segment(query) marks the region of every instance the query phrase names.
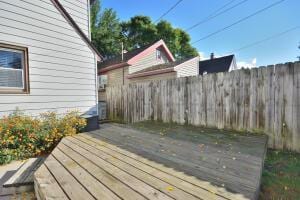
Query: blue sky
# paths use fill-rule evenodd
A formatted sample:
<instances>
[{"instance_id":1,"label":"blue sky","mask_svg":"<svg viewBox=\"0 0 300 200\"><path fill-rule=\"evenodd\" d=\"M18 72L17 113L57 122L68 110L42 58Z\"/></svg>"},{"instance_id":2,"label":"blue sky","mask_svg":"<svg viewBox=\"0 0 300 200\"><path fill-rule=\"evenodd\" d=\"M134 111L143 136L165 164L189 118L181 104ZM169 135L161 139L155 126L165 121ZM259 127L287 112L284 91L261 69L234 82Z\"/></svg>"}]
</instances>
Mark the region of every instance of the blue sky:
<instances>
[{"instance_id":1,"label":"blue sky","mask_svg":"<svg viewBox=\"0 0 300 200\"><path fill-rule=\"evenodd\" d=\"M208 57L212 51L217 55L225 55L234 50L270 36L300 25L300 0L285 0L284 2L237 25L227 30L195 44L194 45L204 57ZM276 38L244 50L235 53L238 63L244 65L250 65L254 64L258 66L295 61L297 56L300 56L300 51L297 47L300 41L300 27L298 29ZM173 26L185 29L205 18L218 8L231 0L183 0L176 8L163 18L172 23ZM131 17L139 14L150 16L154 21L173 5L178 1L176 0L102 0L102 8L112 8L117 12L118 16L121 20L127 20ZM248 0L248 1L220 16L189 31L192 41L195 41L209 34L257 11L279 0ZM243 0L235 0L231 5L241 2Z\"/></svg>"}]
</instances>

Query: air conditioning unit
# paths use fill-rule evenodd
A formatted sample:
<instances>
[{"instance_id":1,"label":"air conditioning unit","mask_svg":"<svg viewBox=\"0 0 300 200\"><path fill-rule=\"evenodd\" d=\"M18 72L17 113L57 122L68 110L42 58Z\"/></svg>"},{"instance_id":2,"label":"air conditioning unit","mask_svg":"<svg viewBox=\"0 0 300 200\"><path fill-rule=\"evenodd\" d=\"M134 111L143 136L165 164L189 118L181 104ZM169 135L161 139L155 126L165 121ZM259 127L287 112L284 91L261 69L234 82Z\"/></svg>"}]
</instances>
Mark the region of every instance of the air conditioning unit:
<instances>
[{"instance_id":1,"label":"air conditioning unit","mask_svg":"<svg viewBox=\"0 0 300 200\"><path fill-rule=\"evenodd\" d=\"M107 75L102 75L98 76L98 82L99 88L97 89L101 90L105 90L105 89L107 85Z\"/></svg>"}]
</instances>

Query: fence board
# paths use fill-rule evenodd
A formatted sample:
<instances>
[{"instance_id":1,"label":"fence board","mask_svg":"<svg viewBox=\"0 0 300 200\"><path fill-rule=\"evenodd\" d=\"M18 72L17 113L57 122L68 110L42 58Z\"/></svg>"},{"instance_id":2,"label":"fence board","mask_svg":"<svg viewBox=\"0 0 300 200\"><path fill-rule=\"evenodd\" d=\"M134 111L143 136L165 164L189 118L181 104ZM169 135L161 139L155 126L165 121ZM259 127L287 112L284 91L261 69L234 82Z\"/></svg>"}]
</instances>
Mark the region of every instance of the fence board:
<instances>
[{"instance_id":1,"label":"fence board","mask_svg":"<svg viewBox=\"0 0 300 200\"><path fill-rule=\"evenodd\" d=\"M286 149L300 151L300 99L300 62L274 65L252 69L247 69L237 70L227 73L210 74L202 76L180 78L168 80L163 80L111 87L107 88L107 110L109 118L113 120L119 120L127 122L135 122L147 120L154 120L184 124L232 129L246 131L263 132L269 136L269 147L281 149Z\"/></svg>"}]
</instances>

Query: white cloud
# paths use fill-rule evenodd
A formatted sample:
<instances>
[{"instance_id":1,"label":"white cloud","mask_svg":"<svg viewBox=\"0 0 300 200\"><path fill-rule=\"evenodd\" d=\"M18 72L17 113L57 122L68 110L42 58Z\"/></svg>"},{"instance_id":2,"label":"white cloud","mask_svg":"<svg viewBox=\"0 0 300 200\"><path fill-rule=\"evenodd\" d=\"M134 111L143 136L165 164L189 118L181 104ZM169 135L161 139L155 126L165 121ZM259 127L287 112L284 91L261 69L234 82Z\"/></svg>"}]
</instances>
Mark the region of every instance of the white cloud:
<instances>
[{"instance_id":1,"label":"white cloud","mask_svg":"<svg viewBox=\"0 0 300 200\"><path fill-rule=\"evenodd\" d=\"M199 55L201 60L205 60L210 58L208 57L206 57L205 53L200 51L198 53Z\"/></svg>"},{"instance_id":2,"label":"white cloud","mask_svg":"<svg viewBox=\"0 0 300 200\"><path fill-rule=\"evenodd\" d=\"M237 67L238 69L245 68L253 68L257 67L257 60L258 59L254 58L249 62L250 61L243 61L237 62Z\"/></svg>"}]
</instances>

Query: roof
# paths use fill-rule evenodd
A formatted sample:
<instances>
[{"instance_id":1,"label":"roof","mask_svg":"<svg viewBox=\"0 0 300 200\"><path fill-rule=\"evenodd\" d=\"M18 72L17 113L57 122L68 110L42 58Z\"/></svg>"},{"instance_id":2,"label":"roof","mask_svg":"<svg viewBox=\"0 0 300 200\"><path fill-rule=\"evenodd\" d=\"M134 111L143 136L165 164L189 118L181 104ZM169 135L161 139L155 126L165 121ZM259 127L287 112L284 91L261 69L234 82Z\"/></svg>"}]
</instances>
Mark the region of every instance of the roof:
<instances>
[{"instance_id":1,"label":"roof","mask_svg":"<svg viewBox=\"0 0 300 200\"><path fill-rule=\"evenodd\" d=\"M199 62L199 73L201 76L204 72L211 73L225 72L229 71L230 66L234 59L234 55L230 55L228 56L227 56L216 58L206 60L202 61Z\"/></svg>"},{"instance_id":2,"label":"roof","mask_svg":"<svg viewBox=\"0 0 300 200\"><path fill-rule=\"evenodd\" d=\"M197 56L195 57L194 57L183 59L177 61L161 64L152 66L147 68L133 73L129 75L128 74L128 78L134 78L144 76L154 75L157 74L170 72L175 71L174 68L179 65L197 57L199 57Z\"/></svg>"},{"instance_id":3,"label":"roof","mask_svg":"<svg viewBox=\"0 0 300 200\"><path fill-rule=\"evenodd\" d=\"M87 44L92 51L100 57L100 59L103 59L103 57L93 44L91 42L89 38L85 35L81 29L76 23L74 20L66 10L60 3L59 0L51 0L51 1L58 10L62 15L75 30L86 44Z\"/></svg>"},{"instance_id":4,"label":"roof","mask_svg":"<svg viewBox=\"0 0 300 200\"><path fill-rule=\"evenodd\" d=\"M176 61L162 64L156 65L153 66L142 70L138 71L132 74L135 74L151 71L162 69L164 69L174 67L183 63L189 60L195 58L193 57L194 58L189 58L183 59Z\"/></svg>"},{"instance_id":5,"label":"roof","mask_svg":"<svg viewBox=\"0 0 300 200\"><path fill-rule=\"evenodd\" d=\"M175 61L175 59L163 40L159 40L139 48L133 50L123 54L123 59L122 61L122 56L121 54L114 57L106 60L98 64L99 71L102 72L108 71L117 68L125 66L132 65L140 59L145 56L151 51L159 47L162 47L165 51L170 61Z\"/></svg>"},{"instance_id":6,"label":"roof","mask_svg":"<svg viewBox=\"0 0 300 200\"><path fill-rule=\"evenodd\" d=\"M108 59L103 61L104 62L99 63L98 66L100 68L105 68L105 67L121 63L126 62L132 58L148 48L149 47L151 46L156 42L149 44L139 48L135 49L131 51L129 51L123 54L123 59L122 61L122 56L121 54Z\"/></svg>"}]
</instances>

